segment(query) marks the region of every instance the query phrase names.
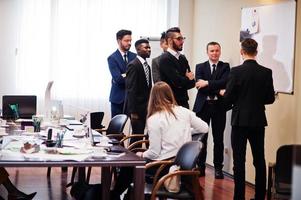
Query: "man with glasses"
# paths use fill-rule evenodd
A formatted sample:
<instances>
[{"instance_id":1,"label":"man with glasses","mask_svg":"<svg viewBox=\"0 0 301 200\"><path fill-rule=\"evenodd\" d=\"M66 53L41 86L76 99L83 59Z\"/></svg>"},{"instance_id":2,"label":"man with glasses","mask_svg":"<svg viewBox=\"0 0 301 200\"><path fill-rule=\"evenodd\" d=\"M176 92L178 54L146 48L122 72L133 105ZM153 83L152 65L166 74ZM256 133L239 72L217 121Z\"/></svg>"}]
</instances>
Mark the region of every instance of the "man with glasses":
<instances>
[{"instance_id":1,"label":"man with glasses","mask_svg":"<svg viewBox=\"0 0 301 200\"><path fill-rule=\"evenodd\" d=\"M112 83L110 95L111 109L111 113L112 119L115 115L123 113L124 104L125 96L125 76L127 68L127 64L131 61L136 57L136 54L129 51L131 44L132 39L131 36L132 32L129 30L121 30L116 33L116 37L118 45L118 49L112 54L107 58L108 62L109 68L112 78Z\"/></svg>"},{"instance_id":2,"label":"man with glasses","mask_svg":"<svg viewBox=\"0 0 301 200\"><path fill-rule=\"evenodd\" d=\"M185 37L184 39L179 28L174 26L166 31L166 38L168 45L167 52L163 53L159 62L159 68L161 80L169 84L173 92L178 105L189 108L188 99L189 101L187 90L193 88L195 85L194 75L191 71L187 60L185 56L180 53L182 51Z\"/></svg>"}]
</instances>

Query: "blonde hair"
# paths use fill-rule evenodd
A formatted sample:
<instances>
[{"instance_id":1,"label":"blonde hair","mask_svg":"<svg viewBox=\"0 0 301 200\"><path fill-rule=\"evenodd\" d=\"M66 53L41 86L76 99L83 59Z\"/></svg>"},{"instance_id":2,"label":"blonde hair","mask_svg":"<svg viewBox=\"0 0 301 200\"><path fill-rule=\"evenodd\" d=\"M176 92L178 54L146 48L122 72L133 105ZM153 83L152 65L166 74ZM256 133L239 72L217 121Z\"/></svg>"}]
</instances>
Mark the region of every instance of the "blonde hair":
<instances>
[{"instance_id":1,"label":"blonde hair","mask_svg":"<svg viewBox=\"0 0 301 200\"><path fill-rule=\"evenodd\" d=\"M158 112L165 111L166 111L170 114L172 114L176 119L176 116L173 110L173 107L177 104L172 91L170 87L167 83L160 81L153 86L151 90L150 97L148 105L148 113L147 118L148 118Z\"/></svg>"}]
</instances>

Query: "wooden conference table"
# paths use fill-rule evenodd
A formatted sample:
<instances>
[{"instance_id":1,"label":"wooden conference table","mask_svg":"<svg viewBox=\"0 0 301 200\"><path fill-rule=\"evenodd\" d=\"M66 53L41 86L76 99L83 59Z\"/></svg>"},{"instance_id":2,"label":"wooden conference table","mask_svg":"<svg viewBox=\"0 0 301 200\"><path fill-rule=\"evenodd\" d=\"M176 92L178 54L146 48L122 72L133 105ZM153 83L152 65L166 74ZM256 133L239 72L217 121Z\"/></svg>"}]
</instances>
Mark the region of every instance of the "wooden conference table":
<instances>
[{"instance_id":1,"label":"wooden conference table","mask_svg":"<svg viewBox=\"0 0 301 200\"><path fill-rule=\"evenodd\" d=\"M83 160L75 160L71 159L70 155L64 159L64 157L58 160L54 159L50 159L47 156L43 158L43 156L33 157L28 156L23 154L19 152L15 152L14 151L12 155L7 149L3 148L0 152L0 167L61 167L101 167L102 198L104 200L110 199L110 192L111 178L110 167L133 167L134 171L134 199L144 200L145 167L145 161L137 156L133 153L118 145L113 145L115 146L110 147L112 151L117 150L118 152L123 151L125 152L119 155L121 156L110 156L98 157L92 156L88 157Z\"/></svg>"}]
</instances>

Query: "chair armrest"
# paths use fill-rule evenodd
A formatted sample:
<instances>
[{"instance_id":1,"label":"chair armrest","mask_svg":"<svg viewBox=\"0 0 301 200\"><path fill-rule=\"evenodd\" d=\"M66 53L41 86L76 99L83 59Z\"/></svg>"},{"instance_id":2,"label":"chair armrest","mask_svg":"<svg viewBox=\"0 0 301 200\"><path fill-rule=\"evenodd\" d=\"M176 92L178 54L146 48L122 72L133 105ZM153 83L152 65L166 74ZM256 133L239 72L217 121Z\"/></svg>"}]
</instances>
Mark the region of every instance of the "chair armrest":
<instances>
[{"instance_id":1,"label":"chair armrest","mask_svg":"<svg viewBox=\"0 0 301 200\"><path fill-rule=\"evenodd\" d=\"M123 134L117 133L115 134L109 134L105 136L109 138L114 138L120 141L121 140L126 136L122 133Z\"/></svg>"},{"instance_id":2,"label":"chair armrest","mask_svg":"<svg viewBox=\"0 0 301 200\"><path fill-rule=\"evenodd\" d=\"M149 140L139 140L141 141L137 141L129 145L127 149L131 151L132 151L136 148L135 147L139 145L146 144L146 145L149 144Z\"/></svg>"},{"instance_id":3,"label":"chair armrest","mask_svg":"<svg viewBox=\"0 0 301 200\"><path fill-rule=\"evenodd\" d=\"M146 164L145 168L148 169L157 165L168 164L173 164L174 161L172 159L170 160L166 160L154 161Z\"/></svg>"},{"instance_id":4,"label":"chair armrest","mask_svg":"<svg viewBox=\"0 0 301 200\"><path fill-rule=\"evenodd\" d=\"M124 141L129 139L132 138L143 138L141 139L146 138L147 138L147 135L141 134L133 134L131 135L126 136L119 142L124 142Z\"/></svg>"},{"instance_id":5,"label":"chair armrest","mask_svg":"<svg viewBox=\"0 0 301 200\"><path fill-rule=\"evenodd\" d=\"M155 200L156 198L156 194L162 185L164 184L165 180L173 176L178 176L176 175L185 176L198 176L200 172L199 171L185 170L179 170L169 173L162 177L160 179L157 183L154 183L153 189L152 191L151 200Z\"/></svg>"},{"instance_id":6,"label":"chair armrest","mask_svg":"<svg viewBox=\"0 0 301 200\"><path fill-rule=\"evenodd\" d=\"M108 130L106 129L101 128L99 129L92 129L94 130L101 133L102 132L106 132Z\"/></svg>"}]
</instances>

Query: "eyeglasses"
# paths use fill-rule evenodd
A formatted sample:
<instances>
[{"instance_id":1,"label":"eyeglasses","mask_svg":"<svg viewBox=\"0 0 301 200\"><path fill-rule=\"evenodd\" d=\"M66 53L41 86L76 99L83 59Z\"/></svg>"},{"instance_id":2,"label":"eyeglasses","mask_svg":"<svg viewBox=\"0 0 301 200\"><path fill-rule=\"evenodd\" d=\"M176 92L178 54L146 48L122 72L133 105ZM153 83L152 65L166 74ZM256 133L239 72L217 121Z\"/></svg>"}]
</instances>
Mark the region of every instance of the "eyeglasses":
<instances>
[{"instance_id":1,"label":"eyeglasses","mask_svg":"<svg viewBox=\"0 0 301 200\"><path fill-rule=\"evenodd\" d=\"M172 39L175 39L179 41L183 41L187 38L180 36L178 37Z\"/></svg>"}]
</instances>

